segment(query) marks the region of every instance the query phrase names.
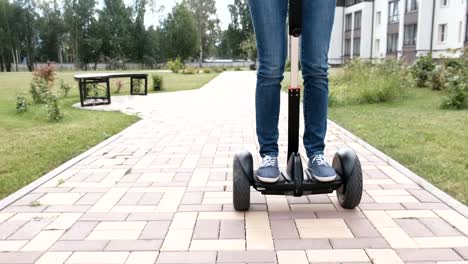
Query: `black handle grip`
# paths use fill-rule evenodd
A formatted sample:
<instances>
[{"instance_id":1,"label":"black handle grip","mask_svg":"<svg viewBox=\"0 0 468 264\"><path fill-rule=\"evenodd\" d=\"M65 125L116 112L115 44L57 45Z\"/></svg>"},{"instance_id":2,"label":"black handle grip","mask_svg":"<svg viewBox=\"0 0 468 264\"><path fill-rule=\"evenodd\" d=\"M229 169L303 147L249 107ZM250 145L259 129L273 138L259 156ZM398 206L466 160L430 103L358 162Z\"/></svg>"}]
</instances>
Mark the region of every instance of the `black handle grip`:
<instances>
[{"instance_id":1,"label":"black handle grip","mask_svg":"<svg viewBox=\"0 0 468 264\"><path fill-rule=\"evenodd\" d=\"M291 36L298 37L302 34L302 0L289 0L289 33Z\"/></svg>"}]
</instances>

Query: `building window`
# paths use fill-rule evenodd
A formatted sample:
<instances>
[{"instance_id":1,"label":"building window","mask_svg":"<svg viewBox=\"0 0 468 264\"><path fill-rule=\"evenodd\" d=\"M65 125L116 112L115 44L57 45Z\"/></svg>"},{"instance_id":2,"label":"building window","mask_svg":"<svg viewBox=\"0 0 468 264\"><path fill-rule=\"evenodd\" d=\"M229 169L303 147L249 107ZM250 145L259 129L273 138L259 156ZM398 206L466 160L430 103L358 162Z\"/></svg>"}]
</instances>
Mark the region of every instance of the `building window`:
<instances>
[{"instance_id":1,"label":"building window","mask_svg":"<svg viewBox=\"0 0 468 264\"><path fill-rule=\"evenodd\" d=\"M391 33L393 34L388 34L387 39L387 53L396 53L398 48L398 33Z\"/></svg>"},{"instance_id":2,"label":"building window","mask_svg":"<svg viewBox=\"0 0 468 264\"><path fill-rule=\"evenodd\" d=\"M378 11L376 14L376 25L381 25L381 11Z\"/></svg>"},{"instance_id":3,"label":"building window","mask_svg":"<svg viewBox=\"0 0 468 264\"><path fill-rule=\"evenodd\" d=\"M416 45L417 29L417 24L412 24L408 25L405 25L404 30L404 46L412 46Z\"/></svg>"},{"instance_id":4,"label":"building window","mask_svg":"<svg viewBox=\"0 0 468 264\"><path fill-rule=\"evenodd\" d=\"M449 0L440 0L440 3L441 7L447 7L449 4Z\"/></svg>"},{"instance_id":5,"label":"building window","mask_svg":"<svg viewBox=\"0 0 468 264\"><path fill-rule=\"evenodd\" d=\"M345 39L345 49L344 54L345 56L349 56L351 52L351 39Z\"/></svg>"},{"instance_id":6,"label":"building window","mask_svg":"<svg viewBox=\"0 0 468 264\"><path fill-rule=\"evenodd\" d=\"M358 38L354 38L353 41L353 56L360 56L361 41L360 37Z\"/></svg>"},{"instance_id":7,"label":"building window","mask_svg":"<svg viewBox=\"0 0 468 264\"><path fill-rule=\"evenodd\" d=\"M443 43L446 42L448 33L448 29L447 24L440 24L439 27L439 42Z\"/></svg>"},{"instance_id":8,"label":"building window","mask_svg":"<svg viewBox=\"0 0 468 264\"><path fill-rule=\"evenodd\" d=\"M379 56L380 50L380 39L376 39L375 42L375 52L377 55L378 56Z\"/></svg>"},{"instance_id":9,"label":"building window","mask_svg":"<svg viewBox=\"0 0 468 264\"><path fill-rule=\"evenodd\" d=\"M418 0L406 0L406 12L413 12L418 10Z\"/></svg>"},{"instance_id":10,"label":"building window","mask_svg":"<svg viewBox=\"0 0 468 264\"><path fill-rule=\"evenodd\" d=\"M357 4L363 2L363 0L346 0L345 2L345 6L351 6L355 4Z\"/></svg>"},{"instance_id":11,"label":"building window","mask_svg":"<svg viewBox=\"0 0 468 264\"><path fill-rule=\"evenodd\" d=\"M345 18L345 31L351 31L352 29L352 14L347 14Z\"/></svg>"},{"instance_id":12,"label":"building window","mask_svg":"<svg viewBox=\"0 0 468 264\"><path fill-rule=\"evenodd\" d=\"M389 14L388 23L395 23L399 22L399 0L389 1Z\"/></svg>"},{"instance_id":13,"label":"building window","mask_svg":"<svg viewBox=\"0 0 468 264\"><path fill-rule=\"evenodd\" d=\"M363 11L358 11L354 13L354 30L357 30L361 29L362 12Z\"/></svg>"},{"instance_id":14,"label":"building window","mask_svg":"<svg viewBox=\"0 0 468 264\"><path fill-rule=\"evenodd\" d=\"M460 21L459 24L459 41L457 42L461 43L463 38L463 21Z\"/></svg>"}]
</instances>

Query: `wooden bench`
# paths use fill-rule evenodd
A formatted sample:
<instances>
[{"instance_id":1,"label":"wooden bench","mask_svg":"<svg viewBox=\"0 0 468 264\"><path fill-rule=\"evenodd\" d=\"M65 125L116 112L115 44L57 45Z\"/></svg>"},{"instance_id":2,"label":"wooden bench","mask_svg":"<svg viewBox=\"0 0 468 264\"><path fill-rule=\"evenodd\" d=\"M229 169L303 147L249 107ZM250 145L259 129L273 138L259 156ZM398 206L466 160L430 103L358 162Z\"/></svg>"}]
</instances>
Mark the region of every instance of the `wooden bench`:
<instances>
[{"instance_id":1,"label":"wooden bench","mask_svg":"<svg viewBox=\"0 0 468 264\"><path fill-rule=\"evenodd\" d=\"M147 95L148 78L148 74L140 73L92 73L90 74L83 74L75 75L74 79L78 81L79 87L81 105L82 107L89 106L109 104L111 103L110 80L112 78L130 78L130 95ZM144 79L144 89L141 88L141 83Z\"/></svg>"}]
</instances>

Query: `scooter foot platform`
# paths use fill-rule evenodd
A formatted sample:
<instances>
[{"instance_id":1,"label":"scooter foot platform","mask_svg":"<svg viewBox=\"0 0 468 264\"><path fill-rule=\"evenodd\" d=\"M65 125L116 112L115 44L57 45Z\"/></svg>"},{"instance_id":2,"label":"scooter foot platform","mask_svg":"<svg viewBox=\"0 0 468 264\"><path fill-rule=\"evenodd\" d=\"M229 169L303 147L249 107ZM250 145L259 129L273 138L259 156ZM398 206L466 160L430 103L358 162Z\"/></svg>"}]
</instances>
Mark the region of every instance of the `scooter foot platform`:
<instances>
[{"instance_id":1,"label":"scooter foot platform","mask_svg":"<svg viewBox=\"0 0 468 264\"><path fill-rule=\"evenodd\" d=\"M295 181L285 173L281 172L280 177L277 182L273 183L265 183L257 179L255 172L254 173L254 181L252 185L255 189L263 194L272 195L284 195L297 196L317 194L322 194L331 193L335 190L339 188L343 183L341 178L338 174L334 181L326 182L319 182L314 178L309 176L310 174L306 169L305 174L306 176L304 180L300 185L300 195L298 195L298 190Z\"/></svg>"}]
</instances>

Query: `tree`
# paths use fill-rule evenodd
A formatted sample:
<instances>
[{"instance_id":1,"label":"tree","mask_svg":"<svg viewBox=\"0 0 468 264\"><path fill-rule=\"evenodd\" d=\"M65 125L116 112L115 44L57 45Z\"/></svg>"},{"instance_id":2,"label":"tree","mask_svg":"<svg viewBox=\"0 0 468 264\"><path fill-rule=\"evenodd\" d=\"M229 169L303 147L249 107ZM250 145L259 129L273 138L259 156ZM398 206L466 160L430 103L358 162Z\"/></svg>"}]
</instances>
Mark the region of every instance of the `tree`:
<instances>
[{"instance_id":1,"label":"tree","mask_svg":"<svg viewBox=\"0 0 468 264\"><path fill-rule=\"evenodd\" d=\"M134 51L132 45L132 36L131 32L132 28L131 13L131 9L126 7L123 0L104 0L104 8L101 10L99 19L102 28L103 52L108 59L124 62L129 58Z\"/></svg>"},{"instance_id":2,"label":"tree","mask_svg":"<svg viewBox=\"0 0 468 264\"><path fill-rule=\"evenodd\" d=\"M196 22L192 14L184 4L176 4L172 11L162 23L164 50L168 58L173 59L179 57L184 61L195 55L199 47L199 43Z\"/></svg>"},{"instance_id":3,"label":"tree","mask_svg":"<svg viewBox=\"0 0 468 264\"><path fill-rule=\"evenodd\" d=\"M185 3L188 7L192 13L195 19L197 26L198 31L199 49L199 62L201 67L205 54L208 54L210 50L214 45L219 34L219 20L216 16L216 9L215 0L185 0L184 4Z\"/></svg>"},{"instance_id":4,"label":"tree","mask_svg":"<svg viewBox=\"0 0 468 264\"><path fill-rule=\"evenodd\" d=\"M248 4L246 0L234 0L234 3L228 6L231 17L231 22L228 26L228 28L222 35L220 47L227 48L228 50L226 53L230 55L231 57L236 58L245 57L241 48L241 43L248 40L253 34L253 28L250 15Z\"/></svg>"},{"instance_id":5,"label":"tree","mask_svg":"<svg viewBox=\"0 0 468 264\"><path fill-rule=\"evenodd\" d=\"M101 38L100 33L97 29L95 14L96 10L96 0L64 0L64 19L67 32L68 30L65 47L66 52L71 52L71 56L69 56L69 60L80 66L82 68L87 69L87 64L92 61L92 57L96 57L96 53L100 51L99 39Z\"/></svg>"},{"instance_id":6,"label":"tree","mask_svg":"<svg viewBox=\"0 0 468 264\"><path fill-rule=\"evenodd\" d=\"M42 15L39 19L39 36L40 40L38 60L39 59L42 61L54 61L62 63L63 61L62 54L63 36L65 32L63 17L56 0L50 1L52 2L47 1L43 2L39 5Z\"/></svg>"}]
</instances>

